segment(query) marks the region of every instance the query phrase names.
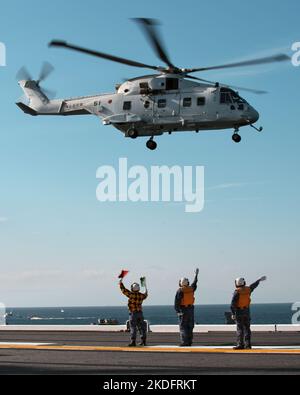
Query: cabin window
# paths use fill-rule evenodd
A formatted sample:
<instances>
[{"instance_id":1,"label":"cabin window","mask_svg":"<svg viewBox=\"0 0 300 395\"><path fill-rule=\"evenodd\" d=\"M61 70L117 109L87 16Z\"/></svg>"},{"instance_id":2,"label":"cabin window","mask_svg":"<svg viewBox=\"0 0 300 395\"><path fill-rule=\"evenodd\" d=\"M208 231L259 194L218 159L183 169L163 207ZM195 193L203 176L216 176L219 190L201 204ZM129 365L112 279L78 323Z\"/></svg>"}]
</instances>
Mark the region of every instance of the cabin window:
<instances>
[{"instance_id":1,"label":"cabin window","mask_svg":"<svg viewBox=\"0 0 300 395\"><path fill-rule=\"evenodd\" d=\"M124 102L123 106L123 110L126 111L127 111L131 110L132 106L132 102L131 101L128 101Z\"/></svg>"},{"instance_id":2,"label":"cabin window","mask_svg":"<svg viewBox=\"0 0 300 395\"><path fill-rule=\"evenodd\" d=\"M178 90L179 88L179 79L177 78L166 78L166 90Z\"/></svg>"},{"instance_id":3,"label":"cabin window","mask_svg":"<svg viewBox=\"0 0 300 395\"><path fill-rule=\"evenodd\" d=\"M191 107L192 105L192 98L184 98L183 101L183 107Z\"/></svg>"},{"instance_id":4,"label":"cabin window","mask_svg":"<svg viewBox=\"0 0 300 395\"><path fill-rule=\"evenodd\" d=\"M150 102L149 101L145 101L144 105L145 109L148 109L150 106Z\"/></svg>"},{"instance_id":5,"label":"cabin window","mask_svg":"<svg viewBox=\"0 0 300 395\"><path fill-rule=\"evenodd\" d=\"M149 86L148 82L143 82L139 84L140 88L140 93L141 95L145 95L149 94L151 90Z\"/></svg>"},{"instance_id":6,"label":"cabin window","mask_svg":"<svg viewBox=\"0 0 300 395\"><path fill-rule=\"evenodd\" d=\"M204 97L198 97L197 100L197 105L200 106L204 106L206 103L206 98Z\"/></svg>"},{"instance_id":7,"label":"cabin window","mask_svg":"<svg viewBox=\"0 0 300 395\"><path fill-rule=\"evenodd\" d=\"M140 83L140 89L149 89L149 85L148 82L142 82L144 83Z\"/></svg>"},{"instance_id":8,"label":"cabin window","mask_svg":"<svg viewBox=\"0 0 300 395\"><path fill-rule=\"evenodd\" d=\"M158 101L158 108L165 108L167 104L167 101L165 99L161 99L159 100Z\"/></svg>"}]
</instances>

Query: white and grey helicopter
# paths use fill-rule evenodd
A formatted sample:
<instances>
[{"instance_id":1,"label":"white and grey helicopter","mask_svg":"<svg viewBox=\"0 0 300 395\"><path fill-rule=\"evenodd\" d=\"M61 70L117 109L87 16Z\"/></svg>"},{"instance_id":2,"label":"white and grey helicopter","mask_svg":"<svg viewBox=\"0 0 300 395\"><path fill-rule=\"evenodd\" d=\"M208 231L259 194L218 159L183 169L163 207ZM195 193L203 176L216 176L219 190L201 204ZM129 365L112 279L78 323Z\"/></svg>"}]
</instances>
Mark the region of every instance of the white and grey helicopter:
<instances>
[{"instance_id":1,"label":"white and grey helicopter","mask_svg":"<svg viewBox=\"0 0 300 395\"><path fill-rule=\"evenodd\" d=\"M166 67L154 66L111 55L70 44L64 41L56 40L52 41L48 46L65 48L130 66L154 70L157 74L138 77L117 85L115 93L56 100L50 100L40 84L53 70L52 66L45 63L40 76L38 80L33 80L25 68L21 69L17 77L27 99L26 103L21 101L16 104L25 112L33 116L42 115L57 115L61 116L82 115L93 115L99 117L105 125L111 125L122 132L126 137L134 139L138 137L148 136L147 147L151 150L158 148L154 138L165 133L212 130L234 129L232 140L238 144L241 140L239 129L245 126L250 126L260 132L264 129L253 126L259 120L259 114L237 91L243 89L260 95L267 92L262 91L235 87L202 79L191 75L191 73L258 65L286 61L290 59L286 54L279 54L268 57L223 65L210 67L184 69L176 67L171 61L163 44L156 27L157 22L151 19L143 18L136 18L150 42L155 52Z\"/></svg>"}]
</instances>

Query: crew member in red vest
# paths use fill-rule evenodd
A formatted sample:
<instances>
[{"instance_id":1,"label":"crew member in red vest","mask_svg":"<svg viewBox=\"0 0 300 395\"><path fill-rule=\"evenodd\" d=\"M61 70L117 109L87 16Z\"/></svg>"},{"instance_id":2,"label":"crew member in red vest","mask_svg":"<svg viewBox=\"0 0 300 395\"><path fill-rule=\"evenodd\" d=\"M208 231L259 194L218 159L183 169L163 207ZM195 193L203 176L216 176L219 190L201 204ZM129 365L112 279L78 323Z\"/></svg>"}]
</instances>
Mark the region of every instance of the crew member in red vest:
<instances>
[{"instance_id":1,"label":"crew member in red vest","mask_svg":"<svg viewBox=\"0 0 300 395\"><path fill-rule=\"evenodd\" d=\"M232 301L231 306L232 314L232 318L237 324L237 345L234 350L252 349L251 338L251 316L250 311L251 299L251 295L255 289L259 286L260 282L268 280L265 276L249 286L247 286L244 278L240 278L236 279L235 283L236 289Z\"/></svg>"},{"instance_id":2,"label":"crew member in red vest","mask_svg":"<svg viewBox=\"0 0 300 395\"><path fill-rule=\"evenodd\" d=\"M193 283L190 286L189 280L186 278L181 279L179 283L179 288L176 294L175 301L175 309L178 315L180 327L181 342L180 347L190 347L193 342L193 332L195 323L194 318L194 311L195 297L194 295L197 288L199 269L197 269L195 278Z\"/></svg>"}]
</instances>

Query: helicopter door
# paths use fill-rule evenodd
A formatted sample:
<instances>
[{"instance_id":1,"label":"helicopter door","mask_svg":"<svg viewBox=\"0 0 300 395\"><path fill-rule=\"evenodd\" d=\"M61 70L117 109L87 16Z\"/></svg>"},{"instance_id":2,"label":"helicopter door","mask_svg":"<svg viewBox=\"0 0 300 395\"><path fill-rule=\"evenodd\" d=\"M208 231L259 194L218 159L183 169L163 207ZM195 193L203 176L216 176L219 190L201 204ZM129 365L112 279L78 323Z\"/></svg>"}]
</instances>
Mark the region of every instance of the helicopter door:
<instances>
[{"instance_id":1,"label":"helicopter door","mask_svg":"<svg viewBox=\"0 0 300 395\"><path fill-rule=\"evenodd\" d=\"M169 122L177 122L176 117L180 116L179 115L180 105L180 94L178 93L171 93L173 94L158 95L154 97L154 117L162 120L164 119Z\"/></svg>"},{"instance_id":2,"label":"helicopter door","mask_svg":"<svg viewBox=\"0 0 300 395\"><path fill-rule=\"evenodd\" d=\"M146 98L140 101L139 104L141 106L139 110L143 115L143 120L148 123L152 123L153 117L153 101L148 97L146 97Z\"/></svg>"}]
</instances>

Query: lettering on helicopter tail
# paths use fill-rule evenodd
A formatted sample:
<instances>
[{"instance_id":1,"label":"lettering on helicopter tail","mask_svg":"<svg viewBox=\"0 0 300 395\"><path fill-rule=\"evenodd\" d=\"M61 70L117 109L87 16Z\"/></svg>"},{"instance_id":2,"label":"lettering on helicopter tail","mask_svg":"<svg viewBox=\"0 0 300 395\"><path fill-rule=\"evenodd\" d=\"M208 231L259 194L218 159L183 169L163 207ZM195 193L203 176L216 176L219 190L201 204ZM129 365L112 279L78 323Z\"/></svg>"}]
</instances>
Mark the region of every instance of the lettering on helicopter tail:
<instances>
[{"instance_id":1,"label":"lettering on helicopter tail","mask_svg":"<svg viewBox=\"0 0 300 395\"><path fill-rule=\"evenodd\" d=\"M294 51L295 52L293 56L292 57L292 62L293 66L298 67L300 67L300 42L295 42L292 46L292 51Z\"/></svg>"},{"instance_id":2,"label":"lettering on helicopter tail","mask_svg":"<svg viewBox=\"0 0 300 395\"><path fill-rule=\"evenodd\" d=\"M4 43L0 42L0 67L5 67L6 65L6 47Z\"/></svg>"},{"instance_id":3,"label":"lettering on helicopter tail","mask_svg":"<svg viewBox=\"0 0 300 395\"><path fill-rule=\"evenodd\" d=\"M165 166L153 166L149 169L143 166L134 166L128 169L128 162L127 158L120 158L118 170L111 166L102 166L98 168L96 178L100 180L97 188L96 195L99 202L155 202L166 202L177 203L180 208L182 203L185 203L185 213L200 213L204 208L204 166L194 166L175 166L171 167Z\"/></svg>"}]
</instances>

